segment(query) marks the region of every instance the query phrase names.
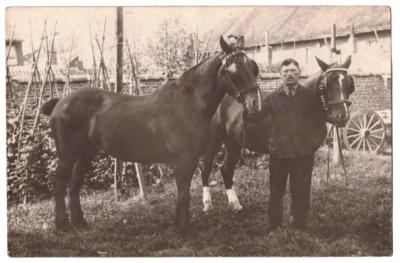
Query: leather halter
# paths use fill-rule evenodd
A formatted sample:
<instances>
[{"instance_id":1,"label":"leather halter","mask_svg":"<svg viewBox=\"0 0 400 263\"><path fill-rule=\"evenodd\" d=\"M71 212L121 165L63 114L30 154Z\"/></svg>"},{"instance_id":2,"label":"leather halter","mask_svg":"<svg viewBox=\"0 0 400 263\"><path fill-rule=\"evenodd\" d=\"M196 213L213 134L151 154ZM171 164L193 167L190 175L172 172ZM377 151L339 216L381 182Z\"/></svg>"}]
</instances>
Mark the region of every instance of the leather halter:
<instances>
[{"instance_id":1,"label":"leather halter","mask_svg":"<svg viewBox=\"0 0 400 263\"><path fill-rule=\"evenodd\" d=\"M228 73L227 75L226 73L226 77L230 83L231 88L226 90L226 92L238 101L238 102L243 103L246 94L250 92L255 90L257 91L258 101L258 110L261 111L261 96L259 87L251 88L244 91L240 91L232 80ZM247 56L245 52L239 49L238 49L229 53L225 53L220 56L220 59L222 59L222 64L219 70L220 71L222 71L226 69L227 65L227 60L233 58L238 55L243 54L247 59Z\"/></svg>"},{"instance_id":2,"label":"leather halter","mask_svg":"<svg viewBox=\"0 0 400 263\"><path fill-rule=\"evenodd\" d=\"M318 90L319 88L320 94L320 98L322 105L326 112L328 111L328 106L333 105L341 104L344 103L349 104L352 102L348 99L343 99L331 102L326 103L326 99L324 94L327 89L327 80L326 76L329 72L333 72L337 71L342 72L348 72L348 69L346 68L330 68L323 72L321 76L321 80L319 83Z\"/></svg>"}]
</instances>

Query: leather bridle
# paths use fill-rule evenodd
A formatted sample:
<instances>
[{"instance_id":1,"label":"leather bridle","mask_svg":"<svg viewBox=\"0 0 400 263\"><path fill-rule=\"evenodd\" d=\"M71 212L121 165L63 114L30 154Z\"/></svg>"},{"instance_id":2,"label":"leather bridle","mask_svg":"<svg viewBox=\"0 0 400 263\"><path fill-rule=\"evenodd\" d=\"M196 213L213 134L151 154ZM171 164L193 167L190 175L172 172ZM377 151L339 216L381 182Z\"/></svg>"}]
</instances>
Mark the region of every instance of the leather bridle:
<instances>
[{"instance_id":1,"label":"leather bridle","mask_svg":"<svg viewBox=\"0 0 400 263\"><path fill-rule=\"evenodd\" d=\"M326 96L326 92L328 88L327 85L327 77L326 77L329 72L337 72L335 71L342 72L348 72L348 68L331 68L322 73L320 82L319 83L318 87L320 95L320 98L322 105L326 112L328 112L328 107L332 105L342 104L344 103L347 105L351 105L351 101L348 99L343 99L330 102L327 102Z\"/></svg>"},{"instance_id":2,"label":"leather bridle","mask_svg":"<svg viewBox=\"0 0 400 263\"><path fill-rule=\"evenodd\" d=\"M239 89L232 79L229 74L224 74L224 76L229 83L228 85L222 85L226 92L227 93L237 100L238 102L243 103L246 95L248 93L256 90L257 91L258 101L258 110L261 111L262 102L261 101L261 95L260 90L258 84L256 87L247 89L243 91ZM222 63L218 73L220 77L225 71L228 66L227 65L227 60L232 59L234 59L237 55L242 54L247 58L247 56L245 52L239 49L233 51L229 53L225 53L221 55Z\"/></svg>"}]
</instances>

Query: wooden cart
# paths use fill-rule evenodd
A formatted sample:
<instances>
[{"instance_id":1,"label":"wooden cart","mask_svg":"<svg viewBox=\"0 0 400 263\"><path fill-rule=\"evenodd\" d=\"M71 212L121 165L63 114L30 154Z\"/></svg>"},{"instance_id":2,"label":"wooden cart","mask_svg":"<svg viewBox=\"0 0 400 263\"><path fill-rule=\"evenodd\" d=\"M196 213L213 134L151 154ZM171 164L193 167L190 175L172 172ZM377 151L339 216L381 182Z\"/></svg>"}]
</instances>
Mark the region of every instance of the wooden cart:
<instances>
[{"instance_id":1,"label":"wooden cart","mask_svg":"<svg viewBox=\"0 0 400 263\"><path fill-rule=\"evenodd\" d=\"M352 115L346 126L343 130L343 141L347 149L366 152L377 153L383 149L386 143L391 142L392 132L391 110L383 110L377 111L367 110L358 112Z\"/></svg>"}]
</instances>

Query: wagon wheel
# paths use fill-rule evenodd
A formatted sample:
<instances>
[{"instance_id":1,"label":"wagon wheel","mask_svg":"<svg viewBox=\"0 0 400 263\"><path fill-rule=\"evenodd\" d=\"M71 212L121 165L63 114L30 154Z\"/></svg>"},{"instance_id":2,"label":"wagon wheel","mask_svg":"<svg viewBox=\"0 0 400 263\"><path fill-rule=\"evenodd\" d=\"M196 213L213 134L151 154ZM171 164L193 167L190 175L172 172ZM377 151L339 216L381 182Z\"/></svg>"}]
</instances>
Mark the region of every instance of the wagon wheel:
<instances>
[{"instance_id":1,"label":"wagon wheel","mask_svg":"<svg viewBox=\"0 0 400 263\"><path fill-rule=\"evenodd\" d=\"M351 118L347 124L343 135L345 144L348 150L352 150L351 149L359 151L376 153L382 148L385 142L386 133L384 123L382 119L379 115L372 111L365 111L357 114Z\"/></svg>"}]
</instances>

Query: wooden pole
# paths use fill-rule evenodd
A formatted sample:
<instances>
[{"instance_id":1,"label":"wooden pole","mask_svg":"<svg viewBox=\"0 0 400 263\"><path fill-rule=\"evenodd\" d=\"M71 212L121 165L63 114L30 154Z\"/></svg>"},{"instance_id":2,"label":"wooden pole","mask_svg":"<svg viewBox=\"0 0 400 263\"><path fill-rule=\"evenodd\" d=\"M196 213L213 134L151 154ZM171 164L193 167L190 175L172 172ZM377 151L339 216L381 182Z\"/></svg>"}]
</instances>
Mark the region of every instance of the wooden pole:
<instances>
[{"instance_id":1,"label":"wooden pole","mask_svg":"<svg viewBox=\"0 0 400 263\"><path fill-rule=\"evenodd\" d=\"M165 21L165 36L164 53L164 59L166 71L166 79L169 74L168 59L168 49L167 51L168 47L168 23L169 22Z\"/></svg>"},{"instance_id":2,"label":"wooden pole","mask_svg":"<svg viewBox=\"0 0 400 263\"><path fill-rule=\"evenodd\" d=\"M95 39L98 46L100 54L99 72L98 79L102 81L102 85L101 83L100 87L106 90L108 90L111 86L109 82L108 74L107 72L107 68L104 61L103 50L96 36ZM100 75L102 76L100 79Z\"/></svg>"},{"instance_id":3,"label":"wooden pole","mask_svg":"<svg viewBox=\"0 0 400 263\"><path fill-rule=\"evenodd\" d=\"M97 65L95 55L92 38L91 27L90 20L89 22L89 26L90 42L92 54L92 74L90 81L89 87L97 87L98 82L97 77Z\"/></svg>"},{"instance_id":4,"label":"wooden pole","mask_svg":"<svg viewBox=\"0 0 400 263\"><path fill-rule=\"evenodd\" d=\"M336 165L338 165L340 160L339 149L340 151L339 144L340 143L338 139L339 138L341 138L340 133L340 129L333 129L333 163ZM336 25L334 24L332 24L331 30L330 53L331 63L332 61L332 57L333 55L336 51Z\"/></svg>"},{"instance_id":5,"label":"wooden pole","mask_svg":"<svg viewBox=\"0 0 400 263\"><path fill-rule=\"evenodd\" d=\"M336 49L336 25L334 24L332 24L331 31L331 47L332 51L335 51Z\"/></svg>"},{"instance_id":6,"label":"wooden pole","mask_svg":"<svg viewBox=\"0 0 400 263\"><path fill-rule=\"evenodd\" d=\"M142 94L143 92L139 86L138 77L136 73L136 69L133 56L130 49L128 41L126 40L127 49L129 58L129 60L131 67L131 80L132 84L134 81L135 85L135 92L137 96L143 95ZM133 86L132 88L131 95L133 95Z\"/></svg>"},{"instance_id":7,"label":"wooden pole","mask_svg":"<svg viewBox=\"0 0 400 263\"><path fill-rule=\"evenodd\" d=\"M272 63L272 51L269 46L270 46L269 39L269 31L266 31L265 38L265 45L267 61L267 65L270 66Z\"/></svg>"},{"instance_id":8,"label":"wooden pole","mask_svg":"<svg viewBox=\"0 0 400 263\"><path fill-rule=\"evenodd\" d=\"M98 71L97 77L98 75L98 82L96 86L96 87L100 86L100 81L102 81L103 82L101 86L101 88L105 89L104 88L104 71L103 74L103 79L100 78L100 76L103 70L102 67L104 66L103 53L104 43L105 37L106 23L107 17L105 17L103 29L102 42L101 46L96 36L95 39L98 45L100 52L100 59Z\"/></svg>"},{"instance_id":9,"label":"wooden pole","mask_svg":"<svg viewBox=\"0 0 400 263\"><path fill-rule=\"evenodd\" d=\"M116 10L116 39L117 43L116 48L116 61L115 74L116 76L114 92L119 93L123 90L123 7L118 6ZM118 201L117 190L117 180L118 176L121 172L121 161L115 158L114 161L115 166L114 173L114 192L115 200Z\"/></svg>"},{"instance_id":10,"label":"wooden pole","mask_svg":"<svg viewBox=\"0 0 400 263\"><path fill-rule=\"evenodd\" d=\"M144 178L141 164L137 162L134 163L134 164L140 190L140 194L145 201L147 197L147 192L146 190ZM136 74L135 68L131 51L130 50L128 41L126 41L127 45L128 52L130 64L131 64L131 68L132 72L131 73L133 81L131 79L131 83L135 82L136 87L135 92L137 96L141 95L141 90L139 87L138 78ZM130 95L134 95L133 92L133 88L130 89L131 93Z\"/></svg>"},{"instance_id":11,"label":"wooden pole","mask_svg":"<svg viewBox=\"0 0 400 263\"><path fill-rule=\"evenodd\" d=\"M6 87L9 93L10 93L11 99L13 101L14 107L16 104L16 100L15 95L12 89L11 84L11 80L10 82L11 77L9 73L9 70L8 61L11 51L12 44L14 40L15 26L14 24L14 26L11 38L9 44L6 57Z\"/></svg>"},{"instance_id":12,"label":"wooden pole","mask_svg":"<svg viewBox=\"0 0 400 263\"><path fill-rule=\"evenodd\" d=\"M253 61L255 58L255 51L256 47L255 42L254 30L254 26L252 23L252 47L253 45L252 57Z\"/></svg>"},{"instance_id":13,"label":"wooden pole","mask_svg":"<svg viewBox=\"0 0 400 263\"><path fill-rule=\"evenodd\" d=\"M140 193L143 199L146 200L147 198L147 193L145 185L144 178L142 170L142 167L140 163L135 162L135 168L137 175L138 182L140 189Z\"/></svg>"},{"instance_id":14,"label":"wooden pole","mask_svg":"<svg viewBox=\"0 0 400 263\"><path fill-rule=\"evenodd\" d=\"M194 34L192 34L193 49L194 53L194 59L192 65L194 65L198 64L198 58L197 49L197 45L196 41L194 37Z\"/></svg>"},{"instance_id":15,"label":"wooden pole","mask_svg":"<svg viewBox=\"0 0 400 263\"><path fill-rule=\"evenodd\" d=\"M19 158L21 138L22 134L22 131L24 127L24 123L25 117L26 107L29 95L29 92L34 82L36 73L38 69L37 70L37 66L39 59L42 43L42 39L39 46L38 55L38 57L32 65L32 70L31 77L28 84L27 88L25 92L24 100L21 107L17 120L19 120L19 118L21 118L19 131L18 132L18 142L17 146L18 152L18 158Z\"/></svg>"},{"instance_id":16,"label":"wooden pole","mask_svg":"<svg viewBox=\"0 0 400 263\"><path fill-rule=\"evenodd\" d=\"M357 52L357 41L355 35L355 31L354 24L352 24L350 34L350 41L352 48L352 54L356 54Z\"/></svg>"},{"instance_id":17,"label":"wooden pole","mask_svg":"<svg viewBox=\"0 0 400 263\"><path fill-rule=\"evenodd\" d=\"M50 73L52 57L53 55L53 48L50 53L50 55L46 63L45 74L44 80L41 87L39 97L39 101L36 114L34 121L34 123L31 131L31 135L33 135L37 126L38 121L40 112L40 107L42 103L44 91L45 86ZM57 21L56 21L54 29L54 33L52 43L52 45L50 46L54 47L54 41L57 23Z\"/></svg>"},{"instance_id":18,"label":"wooden pole","mask_svg":"<svg viewBox=\"0 0 400 263\"><path fill-rule=\"evenodd\" d=\"M117 41L116 58L116 77L115 90L118 94L122 91L123 87L123 7L119 6L118 8L117 6L117 18L116 37Z\"/></svg>"}]
</instances>

